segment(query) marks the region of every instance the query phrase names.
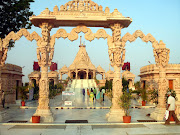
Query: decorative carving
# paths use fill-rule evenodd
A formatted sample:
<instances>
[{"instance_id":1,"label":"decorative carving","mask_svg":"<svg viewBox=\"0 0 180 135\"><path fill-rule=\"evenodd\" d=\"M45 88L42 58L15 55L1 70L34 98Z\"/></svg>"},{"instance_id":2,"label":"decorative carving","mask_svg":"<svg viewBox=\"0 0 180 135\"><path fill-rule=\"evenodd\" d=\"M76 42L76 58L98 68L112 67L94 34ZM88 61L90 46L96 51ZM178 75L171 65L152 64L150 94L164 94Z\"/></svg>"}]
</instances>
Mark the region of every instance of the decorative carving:
<instances>
[{"instance_id":1,"label":"decorative carving","mask_svg":"<svg viewBox=\"0 0 180 135\"><path fill-rule=\"evenodd\" d=\"M108 36L108 35L104 29L99 29L94 35L97 39L102 38L106 39Z\"/></svg>"},{"instance_id":2,"label":"decorative carving","mask_svg":"<svg viewBox=\"0 0 180 135\"><path fill-rule=\"evenodd\" d=\"M113 32L112 37L113 37L113 41L115 45L115 46L119 46L120 48L121 44L121 29L124 27L119 23L114 23L116 24L111 24L110 26Z\"/></svg>"},{"instance_id":3,"label":"decorative carving","mask_svg":"<svg viewBox=\"0 0 180 135\"><path fill-rule=\"evenodd\" d=\"M150 33L145 36L145 35L142 31L138 30L136 31L131 35L130 33L126 33L122 38L122 43L124 46L127 41L131 42L135 41L139 36L142 40L142 41L146 42L150 41L152 44L152 46L154 49L158 47L158 41L156 41L156 40Z\"/></svg>"},{"instance_id":4,"label":"decorative carving","mask_svg":"<svg viewBox=\"0 0 180 135\"><path fill-rule=\"evenodd\" d=\"M58 14L59 10L57 4L53 9L53 14L56 15Z\"/></svg>"},{"instance_id":5,"label":"decorative carving","mask_svg":"<svg viewBox=\"0 0 180 135\"><path fill-rule=\"evenodd\" d=\"M21 29L15 34L13 31L8 34L2 41L3 41L3 48L7 48L9 45L10 40L17 41L15 40L19 40L22 36L25 36L27 40L32 41L32 40L36 40L37 41L41 39L41 37L35 32L34 31L31 35L27 30L23 28Z\"/></svg>"},{"instance_id":6,"label":"decorative carving","mask_svg":"<svg viewBox=\"0 0 180 135\"><path fill-rule=\"evenodd\" d=\"M44 11L42 11L40 15L50 15L51 12L50 11L47 7Z\"/></svg>"},{"instance_id":7,"label":"decorative carving","mask_svg":"<svg viewBox=\"0 0 180 135\"><path fill-rule=\"evenodd\" d=\"M75 11L73 10L78 11L76 10L81 11L102 11L102 6L99 6L98 4L90 0L72 0L74 1L70 1L66 3L62 8L62 5L60 10L63 11ZM99 8L100 7L100 10Z\"/></svg>"},{"instance_id":8,"label":"decorative carving","mask_svg":"<svg viewBox=\"0 0 180 135\"><path fill-rule=\"evenodd\" d=\"M154 49L153 51L155 59L156 64L157 66L161 66L164 67L168 65L169 59L169 55L170 49L164 48L160 48L158 49Z\"/></svg>"},{"instance_id":9,"label":"decorative carving","mask_svg":"<svg viewBox=\"0 0 180 135\"><path fill-rule=\"evenodd\" d=\"M114 9L114 11L112 13L113 16L119 16L124 17L121 15L123 14L119 12L118 9Z\"/></svg>"},{"instance_id":10,"label":"decorative carving","mask_svg":"<svg viewBox=\"0 0 180 135\"><path fill-rule=\"evenodd\" d=\"M110 40L111 36L107 34L105 30L102 29L98 30L95 34L90 30L92 29L85 27L87 26L79 25L81 26L77 26L75 29L74 27L70 33L65 32L67 31L63 29L60 29L56 32L57 33L51 36L50 44L51 48L53 48L55 43L55 38L59 38L57 39L61 38L61 37L65 39L66 38L67 38L72 41L77 40L78 38L78 33L82 32L85 33L85 39L91 41L95 39L95 38L99 39L100 38L105 38L103 39L109 38L108 40L109 42L108 46L110 43L111 41L112 43L111 38Z\"/></svg>"},{"instance_id":11,"label":"decorative carving","mask_svg":"<svg viewBox=\"0 0 180 135\"><path fill-rule=\"evenodd\" d=\"M4 65L7 57L8 48L3 48L2 52L0 53L1 57L0 55L1 60L0 64L3 65Z\"/></svg>"}]
</instances>

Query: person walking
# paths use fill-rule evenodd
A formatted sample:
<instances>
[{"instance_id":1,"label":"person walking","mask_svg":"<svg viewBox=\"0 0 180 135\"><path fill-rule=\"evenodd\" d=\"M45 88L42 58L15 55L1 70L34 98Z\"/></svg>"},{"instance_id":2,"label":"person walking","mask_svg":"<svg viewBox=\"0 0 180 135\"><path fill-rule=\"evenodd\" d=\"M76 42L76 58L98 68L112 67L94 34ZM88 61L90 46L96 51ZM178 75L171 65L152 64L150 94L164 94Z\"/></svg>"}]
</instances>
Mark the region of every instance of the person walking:
<instances>
[{"instance_id":1,"label":"person walking","mask_svg":"<svg viewBox=\"0 0 180 135\"><path fill-rule=\"evenodd\" d=\"M82 91L83 95L83 101L85 101L85 89L83 87Z\"/></svg>"},{"instance_id":2,"label":"person walking","mask_svg":"<svg viewBox=\"0 0 180 135\"><path fill-rule=\"evenodd\" d=\"M166 110L170 111L169 112L169 116L167 120L165 121L165 125L169 125L170 123L170 118L173 117L176 123L176 124L180 125L180 123L175 113L175 99L172 95L171 97L171 92L169 92L167 93L168 97L167 102L167 106Z\"/></svg>"},{"instance_id":3,"label":"person walking","mask_svg":"<svg viewBox=\"0 0 180 135\"><path fill-rule=\"evenodd\" d=\"M94 94L92 88L91 89L91 90L89 98L91 103L93 104Z\"/></svg>"},{"instance_id":4,"label":"person walking","mask_svg":"<svg viewBox=\"0 0 180 135\"><path fill-rule=\"evenodd\" d=\"M87 88L87 95L89 96L90 95L89 88Z\"/></svg>"},{"instance_id":5,"label":"person walking","mask_svg":"<svg viewBox=\"0 0 180 135\"><path fill-rule=\"evenodd\" d=\"M96 91L96 89L95 86L93 91L95 100L96 100L97 89Z\"/></svg>"},{"instance_id":6,"label":"person walking","mask_svg":"<svg viewBox=\"0 0 180 135\"><path fill-rule=\"evenodd\" d=\"M1 99L3 108L5 108L5 95L4 90L2 90L2 94Z\"/></svg>"},{"instance_id":7,"label":"person walking","mask_svg":"<svg viewBox=\"0 0 180 135\"><path fill-rule=\"evenodd\" d=\"M103 101L104 101L105 89L102 89L102 93Z\"/></svg>"}]
</instances>

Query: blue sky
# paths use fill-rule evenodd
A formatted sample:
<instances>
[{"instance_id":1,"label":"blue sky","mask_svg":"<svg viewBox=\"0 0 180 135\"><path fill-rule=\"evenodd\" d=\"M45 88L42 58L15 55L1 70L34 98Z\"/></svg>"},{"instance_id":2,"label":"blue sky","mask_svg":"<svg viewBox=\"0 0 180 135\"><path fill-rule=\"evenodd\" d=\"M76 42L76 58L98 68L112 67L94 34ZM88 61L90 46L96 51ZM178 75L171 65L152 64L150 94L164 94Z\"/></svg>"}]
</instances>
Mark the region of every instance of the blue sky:
<instances>
[{"instance_id":1,"label":"blue sky","mask_svg":"<svg viewBox=\"0 0 180 135\"><path fill-rule=\"evenodd\" d=\"M121 12L123 16L132 18L133 21L128 28L122 29L122 36L128 32L132 34L137 30L141 30L146 36L149 32L154 36L157 41L163 40L166 45L166 47L170 49L170 58L169 63L180 63L180 4L180 0L125 0L93 0L98 4L103 6L103 11L108 5L111 13L116 8ZM25 66L23 69L23 74L25 75L23 78L23 82L28 82L28 76L33 70L33 61L37 61L36 48L37 46L35 41L32 42L28 41L23 36L20 40L15 43L15 47L10 50L7 58L6 63L10 63L18 65L22 67ZM148 61L155 65L155 60L153 54L153 49L151 43L146 43L142 42L142 40L138 38L136 41L131 43L127 42L126 45L126 55L125 62L131 62L131 72L136 75L136 81L140 80L138 76L141 67L149 64ZM73 61L79 49L79 39L73 42L72 42L67 39L60 39L56 40L54 57L53 61L58 63L58 70L64 65L69 66ZM109 58L108 53L107 40L101 39L90 42L84 39L84 34L80 32L79 36L82 36L82 40L85 41L87 51L90 58L92 62L96 67L100 64L107 72L109 69ZM35 2L31 4L31 11L33 11L35 15L39 15L45 8L49 8L50 11L53 11L53 8L56 4L60 9L60 6L68 2L68 0L35 0ZM31 30L27 30L31 33L35 30L41 36L41 29L33 26ZM51 30L51 36L59 29L63 27L59 27ZM64 27L65 28L67 32L71 31L73 27ZM100 28L91 28L94 34ZM108 34L112 35L111 29L105 29ZM113 70L112 66L110 70Z\"/></svg>"}]
</instances>

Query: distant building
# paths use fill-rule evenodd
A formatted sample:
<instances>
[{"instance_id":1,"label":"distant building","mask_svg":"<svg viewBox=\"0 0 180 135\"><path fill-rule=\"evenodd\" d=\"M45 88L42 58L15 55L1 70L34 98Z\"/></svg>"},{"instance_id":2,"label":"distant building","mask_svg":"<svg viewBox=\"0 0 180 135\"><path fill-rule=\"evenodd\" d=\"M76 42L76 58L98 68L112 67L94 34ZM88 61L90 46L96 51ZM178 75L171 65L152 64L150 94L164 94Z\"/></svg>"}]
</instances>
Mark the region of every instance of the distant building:
<instances>
[{"instance_id":1,"label":"distant building","mask_svg":"<svg viewBox=\"0 0 180 135\"><path fill-rule=\"evenodd\" d=\"M100 66L99 66L96 68L92 63L90 59L86 50L86 46L84 45L80 45L79 48L79 50L72 64L68 67L65 65L59 70L60 78L61 81L62 79L62 75L66 74L72 79L94 79L98 73L99 74L102 75L102 80L104 79L104 75L105 73L104 69Z\"/></svg>"},{"instance_id":2,"label":"distant building","mask_svg":"<svg viewBox=\"0 0 180 135\"><path fill-rule=\"evenodd\" d=\"M2 68L1 75L2 83L2 87L1 89L5 91L5 102L9 104L10 103L15 103L15 101L19 99L20 93L18 91L17 87L22 86L22 76L25 76L22 73L22 68L19 66L11 64L5 64ZM1 99L0 101L1 103Z\"/></svg>"},{"instance_id":3,"label":"distant building","mask_svg":"<svg viewBox=\"0 0 180 135\"><path fill-rule=\"evenodd\" d=\"M150 64L152 65L145 66L140 69L140 79L141 87L143 88L147 87L149 89L158 89L159 70L159 68L154 64ZM179 101L180 101L180 64L168 64L168 66L166 68L166 77L168 81L169 87L171 89L175 90Z\"/></svg>"}]
</instances>

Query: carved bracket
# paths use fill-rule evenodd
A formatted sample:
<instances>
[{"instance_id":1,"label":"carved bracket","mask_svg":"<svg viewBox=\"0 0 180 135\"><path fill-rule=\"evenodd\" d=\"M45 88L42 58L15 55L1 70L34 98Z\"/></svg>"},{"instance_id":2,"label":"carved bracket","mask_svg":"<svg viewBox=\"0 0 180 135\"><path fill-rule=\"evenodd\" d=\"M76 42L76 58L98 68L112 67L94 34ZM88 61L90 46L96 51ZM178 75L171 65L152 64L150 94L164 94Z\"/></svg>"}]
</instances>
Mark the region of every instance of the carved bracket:
<instances>
[{"instance_id":1,"label":"carved bracket","mask_svg":"<svg viewBox=\"0 0 180 135\"><path fill-rule=\"evenodd\" d=\"M130 33L126 33L122 38L122 46L124 47L126 42L128 41L131 42L135 41L139 36L141 38L143 42L148 42L149 40L152 44L152 46L154 49L158 47L158 41L156 41L156 40L150 33L145 36L145 34L140 30L135 31L132 35Z\"/></svg>"}]
</instances>

